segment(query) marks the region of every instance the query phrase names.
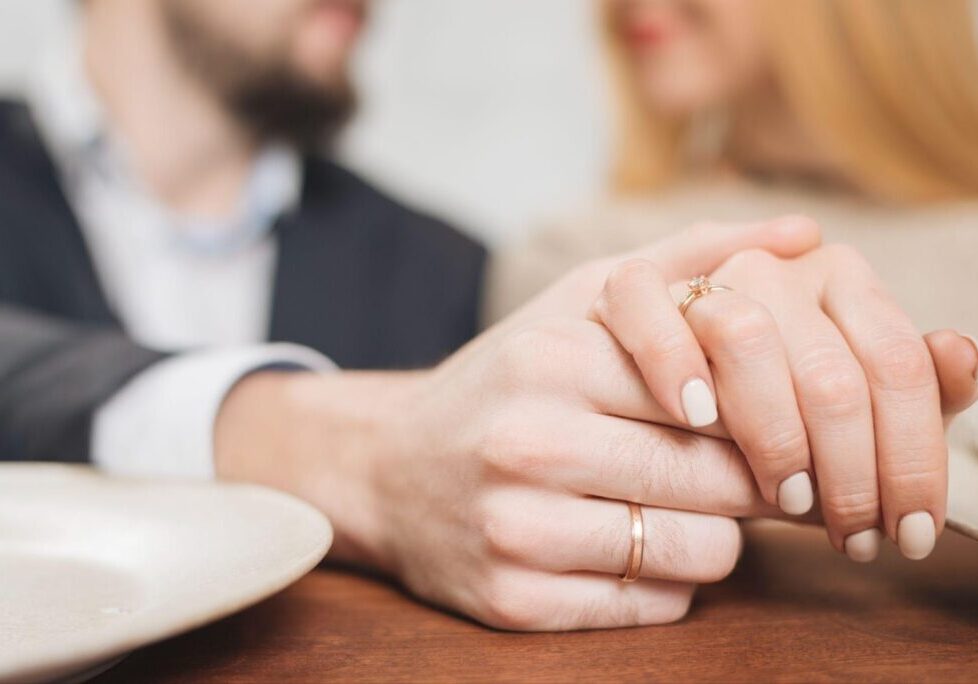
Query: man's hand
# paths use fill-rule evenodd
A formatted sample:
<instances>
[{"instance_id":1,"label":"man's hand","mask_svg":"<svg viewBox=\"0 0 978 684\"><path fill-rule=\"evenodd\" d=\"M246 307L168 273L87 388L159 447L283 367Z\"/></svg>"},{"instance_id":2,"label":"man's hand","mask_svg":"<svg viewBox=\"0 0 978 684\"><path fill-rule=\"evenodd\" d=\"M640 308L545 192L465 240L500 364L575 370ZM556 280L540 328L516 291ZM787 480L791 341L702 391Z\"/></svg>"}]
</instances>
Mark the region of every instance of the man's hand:
<instances>
[{"instance_id":1,"label":"man's hand","mask_svg":"<svg viewBox=\"0 0 978 684\"><path fill-rule=\"evenodd\" d=\"M256 481L296 493L327 512L338 534L333 557L389 571L420 596L501 628L532 630L576 629L659 623L677 619L687 611L695 583L719 580L733 568L742 542L734 516L773 514L777 510L762 501L742 454L728 441L643 422L660 412L635 365L603 325L585 319L588 303L596 297L613 262L607 261L579 269L512 318L479 337L434 370L413 373L257 374L240 382L221 407L216 436L217 469L220 477ZM790 257L818 244L818 232L811 224L787 221L749 227L692 231L645 253L678 273L717 267L732 253L753 245ZM641 579L628 585L617 579L628 564L630 519L626 501L641 504L646 528Z\"/></svg>"},{"instance_id":2,"label":"man's hand","mask_svg":"<svg viewBox=\"0 0 978 684\"><path fill-rule=\"evenodd\" d=\"M635 369L605 329L595 323L561 318L530 324L450 360L433 371L409 374L257 374L243 381L228 399L219 422L218 467L222 477L257 481L296 493L328 513L338 533L333 557L395 574L414 593L502 629L559 630L660 623L677 619L687 611L695 583L719 580L734 567L742 541L734 516L776 513L761 500L742 454L730 442L620 417L645 413L651 399ZM629 516L623 500L642 503L646 532L641 578L630 585L618 581L629 560Z\"/></svg>"}]
</instances>

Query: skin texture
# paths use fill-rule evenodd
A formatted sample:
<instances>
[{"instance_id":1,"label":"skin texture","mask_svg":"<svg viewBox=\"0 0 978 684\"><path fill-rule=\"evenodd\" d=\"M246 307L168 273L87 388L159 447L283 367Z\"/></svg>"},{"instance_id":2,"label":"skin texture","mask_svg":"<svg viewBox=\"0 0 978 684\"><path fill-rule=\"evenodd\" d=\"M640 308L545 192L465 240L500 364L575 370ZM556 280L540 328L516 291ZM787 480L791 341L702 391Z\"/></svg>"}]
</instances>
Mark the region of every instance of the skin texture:
<instances>
[{"instance_id":1,"label":"skin texture","mask_svg":"<svg viewBox=\"0 0 978 684\"><path fill-rule=\"evenodd\" d=\"M732 516L776 514L760 497L742 455L729 441L652 424L667 416L651 397L636 368L605 327L586 319L587 305L599 292L613 262L604 260L579 268L517 314L480 336L435 369L411 373L255 374L236 385L223 405L216 426L216 465L221 478L260 482L298 494L328 514L337 530L334 558L389 572L419 596L502 628L528 630L572 629L658 623L679 619L688 608L695 583L720 579L733 568L740 548L740 532ZM702 226L640 252L668 272L717 267L731 254L753 245L790 257L818 245L818 231L810 224L787 221L751 226ZM625 586L618 580L628 554L628 512L621 499L642 503L648 532L641 580ZM705 230L715 238L702 250Z\"/></svg>"},{"instance_id":2,"label":"skin texture","mask_svg":"<svg viewBox=\"0 0 978 684\"><path fill-rule=\"evenodd\" d=\"M700 269L733 278L762 257L772 263L797 255L821 265L817 226L805 219L789 218L751 226L704 225L623 258L587 263L432 370L409 373L256 374L239 383L222 406L216 433L217 468L221 477L261 482L296 493L329 514L338 534L333 558L388 572L421 598L462 612L497 628L524 630L561 630L653 624L679 619L688 609L695 584L719 580L734 567L742 542L734 517L781 515L760 491L746 459L722 423L689 432L654 398L636 362L606 326L588 318L587 302L596 300L620 263L648 262L670 283L681 273ZM647 533L640 579L631 585L619 582L629 551L629 514L622 501L641 503ZM978 356L962 362L940 359L947 376L972 375ZM717 381L721 410L725 407L724 381ZM968 403L952 389L954 405ZM764 258L748 246L764 249Z\"/></svg>"},{"instance_id":3,"label":"skin texture","mask_svg":"<svg viewBox=\"0 0 978 684\"><path fill-rule=\"evenodd\" d=\"M968 340L950 331L937 332L924 339L890 297L862 257L850 248L833 244L788 261L761 250L746 250L735 255L713 273L713 281L735 288L733 292L713 292L697 300L680 316L663 278L651 262L633 258L612 271L591 315L609 328L633 356L654 396L681 423L676 407L681 388L678 378L703 377L716 393L724 427L745 453L765 500L792 513L806 513L784 506L785 484L798 491L798 477L817 482L823 518L834 546L843 551L846 537L879 527L910 556L923 557L921 547L934 544L898 532L903 517L920 511L930 514L932 531L941 531L945 512L947 478L942 401L948 416L973 401L977 390L972 370L978 359Z\"/></svg>"},{"instance_id":4,"label":"skin texture","mask_svg":"<svg viewBox=\"0 0 978 684\"><path fill-rule=\"evenodd\" d=\"M304 497L329 515L337 530L334 558L388 572L420 596L499 627L518 629L569 629L655 623L677 619L687 611L695 582L719 580L734 566L741 538L732 516L778 515L767 489L763 498L746 461L722 422L702 429L705 435L679 430L673 398L659 406L635 362L606 328L587 315L620 257L586 264L433 370L408 373L256 373L237 384L222 406L214 434L218 476L267 484ZM355 39L346 9L335 4L296 0L251 2L247 13L231 0L195 4L185 0L90 0L85 5L86 68L145 186L177 211L223 216L234 209L259 141L209 83L183 65L166 33L165 2L225 36L254 59L284 63L292 75L327 88L341 76ZM737 252L758 248L789 259L818 247L818 230L810 222L788 219L750 226L705 225L627 256L652 263L664 283L719 269ZM618 581L628 551L627 510L620 500L641 502L648 532L641 580L628 586ZM937 372L955 405L964 405L960 367L938 361ZM754 423L735 422L740 440L752 444ZM706 377L724 409L725 388L710 375ZM948 356L962 353L955 340L939 343Z\"/></svg>"}]
</instances>

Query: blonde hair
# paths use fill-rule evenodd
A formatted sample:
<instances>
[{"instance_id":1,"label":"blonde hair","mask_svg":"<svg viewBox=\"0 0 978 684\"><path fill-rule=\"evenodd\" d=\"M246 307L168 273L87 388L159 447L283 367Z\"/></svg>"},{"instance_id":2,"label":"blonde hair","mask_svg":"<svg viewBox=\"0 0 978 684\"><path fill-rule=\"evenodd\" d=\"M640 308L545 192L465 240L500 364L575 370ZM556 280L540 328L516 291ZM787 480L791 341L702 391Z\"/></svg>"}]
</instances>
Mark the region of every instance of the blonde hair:
<instances>
[{"instance_id":1,"label":"blonde hair","mask_svg":"<svg viewBox=\"0 0 978 684\"><path fill-rule=\"evenodd\" d=\"M756 0L776 79L792 110L842 168L850 182L869 196L900 202L925 202L978 197L978 55L970 0ZM613 164L613 189L621 193L648 192L680 178L685 166L687 120L668 120L644 106L637 80L614 25L611 2L605 2L604 21L615 89L619 95L619 136Z\"/></svg>"}]
</instances>

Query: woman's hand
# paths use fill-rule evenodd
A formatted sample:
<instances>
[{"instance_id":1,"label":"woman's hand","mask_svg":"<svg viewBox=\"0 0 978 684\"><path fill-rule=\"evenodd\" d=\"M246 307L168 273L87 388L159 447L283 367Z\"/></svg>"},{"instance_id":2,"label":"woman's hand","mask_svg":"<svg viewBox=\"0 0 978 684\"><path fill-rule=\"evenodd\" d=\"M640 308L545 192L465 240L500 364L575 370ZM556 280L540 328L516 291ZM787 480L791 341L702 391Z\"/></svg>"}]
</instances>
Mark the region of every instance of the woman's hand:
<instances>
[{"instance_id":1,"label":"woman's hand","mask_svg":"<svg viewBox=\"0 0 978 684\"><path fill-rule=\"evenodd\" d=\"M658 267L641 259L624 263L610 275L591 316L606 325L635 360L654 396L676 425L704 426L716 418L715 395L723 425L745 453L765 499L790 514L804 514L813 504L813 476L817 480L822 512L833 545L856 560L867 561L876 556L881 527L910 559L927 556L944 524L947 475L942 405L957 412L975 400L978 353L968 340L946 330L924 339L890 297L861 256L847 247L829 246L788 261L756 249L733 256L710 276L713 283L733 287L733 292L715 291L692 302L683 319Z\"/></svg>"}]
</instances>

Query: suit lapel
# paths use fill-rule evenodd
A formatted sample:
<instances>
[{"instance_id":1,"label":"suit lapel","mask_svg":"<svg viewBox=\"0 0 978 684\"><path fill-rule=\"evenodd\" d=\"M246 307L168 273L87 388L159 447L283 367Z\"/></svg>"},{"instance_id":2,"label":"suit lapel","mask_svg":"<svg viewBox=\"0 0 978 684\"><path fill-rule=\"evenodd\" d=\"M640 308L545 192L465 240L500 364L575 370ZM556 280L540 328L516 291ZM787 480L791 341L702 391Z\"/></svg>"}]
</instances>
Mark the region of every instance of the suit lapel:
<instances>
[{"instance_id":1,"label":"suit lapel","mask_svg":"<svg viewBox=\"0 0 978 684\"><path fill-rule=\"evenodd\" d=\"M370 305L373 293L371 275L375 270L369 241L363 239L359 224L365 220L357 201L331 183L329 165L306 163L303 198L299 210L281 219L278 226L278 260L274 284L270 338L306 344L326 354L342 367L360 367L369 363L378 337L378 315Z\"/></svg>"},{"instance_id":2,"label":"suit lapel","mask_svg":"<svg viewBox=\"0 0 978 684\"><path fill-rule=\"evenodd\" d=\"M23 302L74 319L97 323L118 325L118 320L111 311L95 272L95 268L78 222L63 192L57 172L38 135L25 106L7 105L2 115L7 121L0 136L0 182L10 186L3 193L11 222L10 239L20 243L16 252L23 263L13 265L28 272L31 292L20 293L23 298L39 300Z\"/></svg>"}]
</instances>

